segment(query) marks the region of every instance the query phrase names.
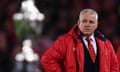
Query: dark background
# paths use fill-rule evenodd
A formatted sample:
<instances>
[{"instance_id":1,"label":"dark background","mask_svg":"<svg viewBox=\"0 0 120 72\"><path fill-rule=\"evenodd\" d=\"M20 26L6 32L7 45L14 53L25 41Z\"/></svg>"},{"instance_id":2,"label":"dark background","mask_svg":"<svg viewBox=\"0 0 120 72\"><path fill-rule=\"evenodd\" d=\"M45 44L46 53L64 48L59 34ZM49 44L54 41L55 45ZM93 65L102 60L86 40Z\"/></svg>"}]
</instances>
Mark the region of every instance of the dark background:
<instances>
[{"instance_id":1,"label":"dark background","mask_svg":"<svg viewBox=\"0 0 120 72\"><path fill-rule=\"evenodd\" d=\"M76 24L78 19L79 13L82 9L87 8L92 8L96 10L98 12L99 16L99 28L98 28L112 43L114 47L115 51L116 51L118 46L120 43L120 19L120 1L118 0L35 0L35 4L39 11L45 14L45 18L43 22L44 26L43 27L42 34L41 32L40 37L46 37L50 39L48 40L54 41L50 43L52 44L57 38L57 37L65 33L75 24ZM14 24L13 17L14 13L19 12L20 10L21 2L24 0L0 0L0 38L1 42L0 42L1 44L3 40L3 44L5 43L6 45L2 47L2 45L0 51L3 54L0 54L0 61L5 61L5 60L7 61L2 63L4 64L0 64L1 68L5 69L6 72L8 72L12 69L11 66L10 62L13 55L14 55L14 51L16 51L16 46L18 47L20 43L18 41L15 34L14 28ZM49 47L49 42L48 45L42 46L43 48L45 47ZM45 44L47 44L47 41L45 41ZM44 45L40 43L42 42L39 43L42 45ZM8 70L6 69L7 67L8 69ZM4 48L6 49L1 49ZM1 70L0 72L2 72ZM6 63L7 62L9 63Z\"/></svg>"}]
</instances>

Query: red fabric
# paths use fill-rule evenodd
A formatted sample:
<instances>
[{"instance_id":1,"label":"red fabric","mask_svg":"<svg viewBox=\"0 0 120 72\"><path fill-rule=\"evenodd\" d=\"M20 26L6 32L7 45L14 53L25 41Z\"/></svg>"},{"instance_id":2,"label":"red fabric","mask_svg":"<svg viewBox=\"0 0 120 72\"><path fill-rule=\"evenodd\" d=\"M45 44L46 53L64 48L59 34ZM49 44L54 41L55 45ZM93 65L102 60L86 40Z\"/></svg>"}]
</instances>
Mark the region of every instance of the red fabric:
<instances>
[{"instance_id":1,"label":"red fabric","mask_svg":"<svg viewBox=\"0 0 120 72\"><path fill-rule=\"evenodd\" d=\"M91 40L88 36L86 39L88 43L88 50L91 58L93 62L94 64L95 62L96 56L92 43L91 45Z\"/></svg>"},{"instance_id":2,"label":"red fabric","mask_svg":"<svg viewBox=\"0 0 120 72\"><path fill-rule=\"evenodd\" d=\"M116 53L118 59L119 65L119 71L120 69L120 44L119 46Z\"/></svg>"},{"instance_id":3,"label":"red fabric","mask_svg":"<svg viewBox=\"0 0 120 72\"><path fill-rule=\"evenodd\" d=\"M45 70L45 72L84 72L84 51L82 43L80 39L78 39L76 34L74 34L73 30L75 29L73 29L67 34L62 36L56 40L56 41L51 48L48 49L42 57L41 60L42 65ZM100 64L99 68L100 72L119 72L117 59L112 46L110 42L108 40L104 41L98 38L96 38L97 43L98 43L100 56L99 60L100 58L99 62L100 60L99 66ZM79 71L77 71L77 69L78 65L76 68L76 61L78 61L79 67ZM74 54L76 53L77 55Z\"/></svg>"}]
</instances>

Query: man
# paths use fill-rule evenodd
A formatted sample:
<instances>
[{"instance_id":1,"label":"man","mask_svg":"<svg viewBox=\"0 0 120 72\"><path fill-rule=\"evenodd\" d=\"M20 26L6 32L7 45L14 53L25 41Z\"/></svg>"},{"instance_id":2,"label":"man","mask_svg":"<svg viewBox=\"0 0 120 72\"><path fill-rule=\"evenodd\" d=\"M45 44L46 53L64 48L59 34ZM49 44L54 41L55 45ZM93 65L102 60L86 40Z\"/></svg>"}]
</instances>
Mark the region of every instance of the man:
<instances>
[{"instance_id":1,"label":"man","mask_svg":"<svg viewBox=\"0 0 120 72\"><path fill-rule=\"evenodd\" d=\"M96 11L92 9L85 9L81 11L80 14L78 22L78 24L73 27L68 33L58 38L52 47L48 49L42 57L41 62L45 71L46 72L119 72L119 67L116 55L115 54L112 45L109 40L104 37L101 33L96 30L98 26L98 15Z\"/></svg>"}]
</instances>

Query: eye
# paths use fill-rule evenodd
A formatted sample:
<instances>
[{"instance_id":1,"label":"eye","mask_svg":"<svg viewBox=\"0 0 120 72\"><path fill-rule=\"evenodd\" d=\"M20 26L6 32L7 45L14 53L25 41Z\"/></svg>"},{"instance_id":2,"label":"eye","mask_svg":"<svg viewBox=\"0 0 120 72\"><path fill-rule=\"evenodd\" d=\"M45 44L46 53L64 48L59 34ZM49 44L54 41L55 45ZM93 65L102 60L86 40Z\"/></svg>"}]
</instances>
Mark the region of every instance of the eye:
<instances>
[{"instance_id":1,"label":"eye","mask_svg":"<svg viewBox=\"0 0 120 72\"><path fill-rule=\"evenodd\" d=\"M95 22L91 20L90 19L89 23L94 24Z\"/></svg>"},{"instance_id":2,"label":"eye","mask_svg":"<svg viewBox=\"0 0 120 72\"><path fill-rule=\"evenodd\" d=\"M87 20L85 19L81 21L84 23L87 23Z\"/></svg>"}]
</instances>

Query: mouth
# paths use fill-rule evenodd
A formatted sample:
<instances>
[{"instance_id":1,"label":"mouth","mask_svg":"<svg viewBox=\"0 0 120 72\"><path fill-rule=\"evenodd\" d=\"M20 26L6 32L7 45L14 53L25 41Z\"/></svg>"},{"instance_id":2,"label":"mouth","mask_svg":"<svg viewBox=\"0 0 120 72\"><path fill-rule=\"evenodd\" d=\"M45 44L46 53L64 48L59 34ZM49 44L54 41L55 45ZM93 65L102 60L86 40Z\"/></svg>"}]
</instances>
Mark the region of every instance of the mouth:
<instances>
[{"instance_id":1,"label":"mouth","mask_svg":"<svg viewBox=\"0 0 120 72\"><path fill-rule=\"evenodd\" d=\"M84 30L88 31L92 29L89 28L85 28Z\"/></svg>"},{"instance_id":2,"label":"mouth","mask_svg":"<svg viewBox=\"0 0 120 72\"><path fill-rule=\"evenodd\" d=\"M90 31L91 33L91 29L89 28L85 28L84 31L85 32L89 33Z\"/></svg>"}]
</instances>

